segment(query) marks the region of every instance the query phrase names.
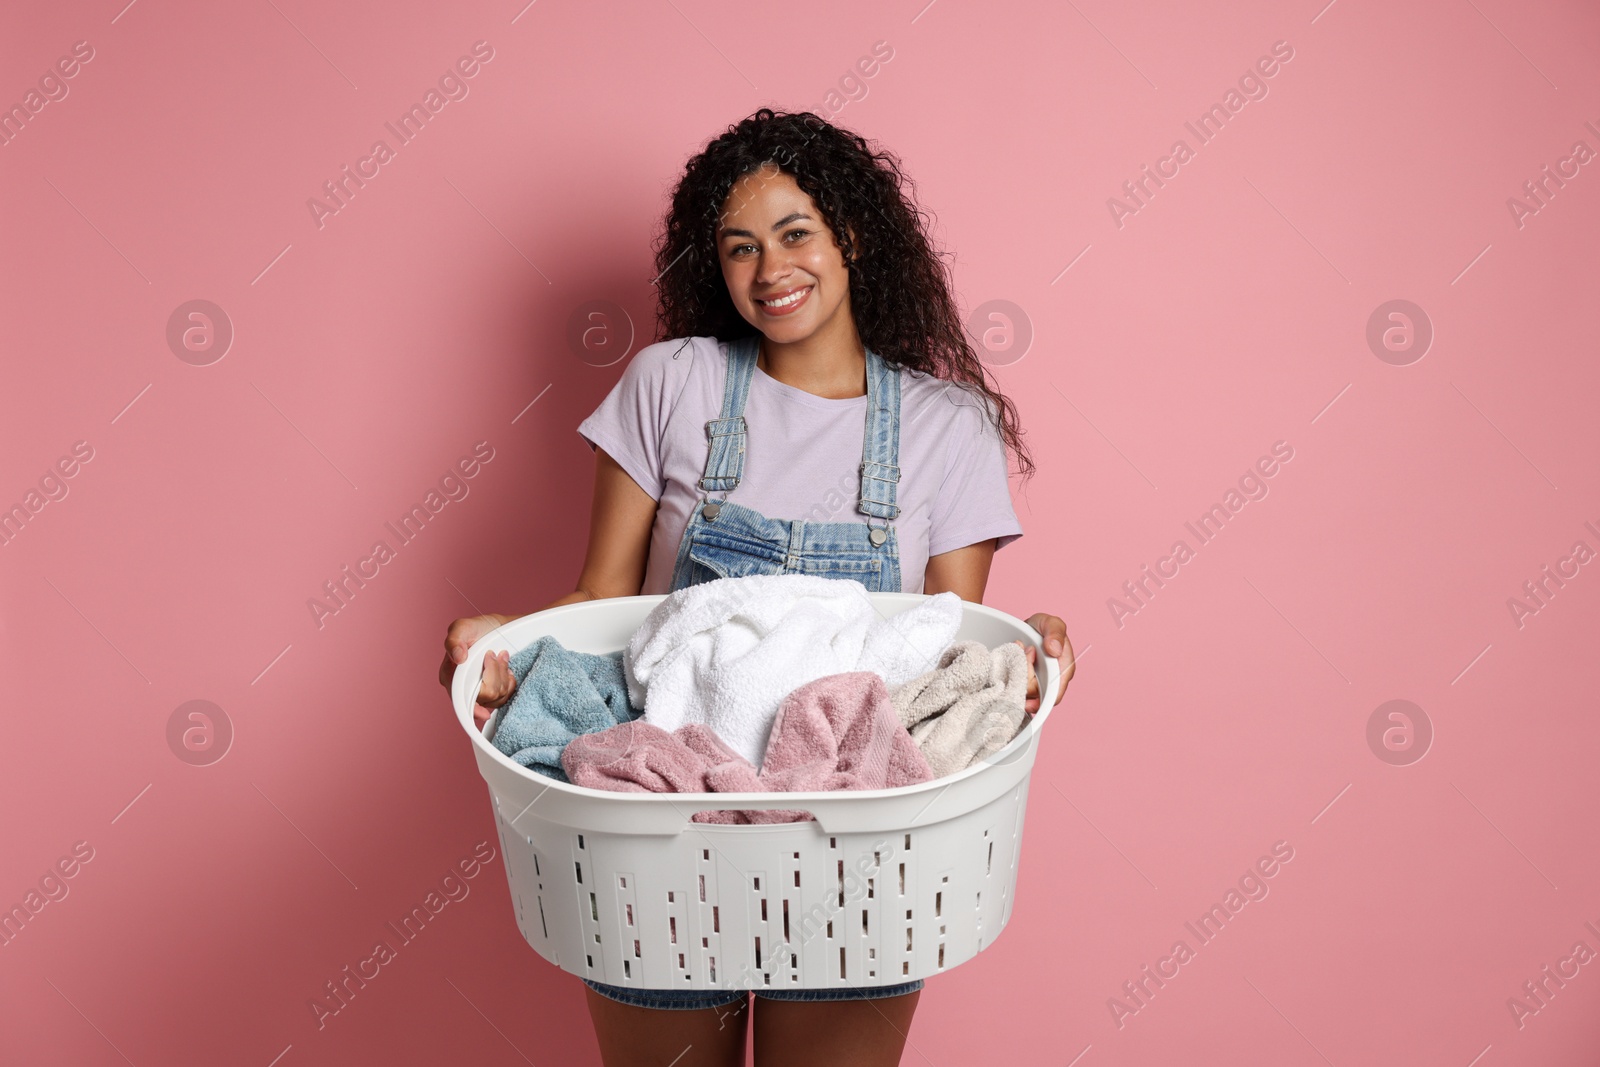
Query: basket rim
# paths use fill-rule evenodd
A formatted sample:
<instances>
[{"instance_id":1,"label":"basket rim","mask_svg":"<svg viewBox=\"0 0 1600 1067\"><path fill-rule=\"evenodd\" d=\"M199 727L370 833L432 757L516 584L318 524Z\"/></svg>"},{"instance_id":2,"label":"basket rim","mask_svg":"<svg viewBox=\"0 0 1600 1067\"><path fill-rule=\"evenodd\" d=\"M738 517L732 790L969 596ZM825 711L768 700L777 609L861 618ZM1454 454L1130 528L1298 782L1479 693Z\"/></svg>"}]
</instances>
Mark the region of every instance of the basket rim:
<instances>
[{"instance_id":1,"label":"basket rim","mask_svg":"<svg viewBox=\"0 0 1600 1067\"><path fill-rule=\"evenodd\" d=\"M1019 626L1036 635L1038 653L1035 671L1042 674L1040 705L1020 731L1000 750L984 760L948 775L893 788L791 792L630 792L589 788L542 775L511 759L492 744L474 721L475 693L484 656L489 649L516 651L533 641L516 639L517 631L541 628L562 614L593 609L601 600L588 600L530 613L495 628L470 645L466 658L455 668L450 691L457 722L470 738L480 760L486 758L528 783L600 802L672 804L686 798L698 802L713 800L719 810L755 805L771 808L775 798L786 798L800 808L804 802L836 801L843 796L863 801L881 797L902 797L936 789L946 789L996 767L1007 766L1028 755L1055 705L1045 700L1056 692L1060 681L1059 663L1044 652L1042 637L1027 622L989 605L961 600L963 612L974 612ZM928 599L927 594L869 591L867 595L877 601L913 603ZM604 603L664 600L668 594L643 594L629 597L603 598Z\"/></svg>"}]
</instances>

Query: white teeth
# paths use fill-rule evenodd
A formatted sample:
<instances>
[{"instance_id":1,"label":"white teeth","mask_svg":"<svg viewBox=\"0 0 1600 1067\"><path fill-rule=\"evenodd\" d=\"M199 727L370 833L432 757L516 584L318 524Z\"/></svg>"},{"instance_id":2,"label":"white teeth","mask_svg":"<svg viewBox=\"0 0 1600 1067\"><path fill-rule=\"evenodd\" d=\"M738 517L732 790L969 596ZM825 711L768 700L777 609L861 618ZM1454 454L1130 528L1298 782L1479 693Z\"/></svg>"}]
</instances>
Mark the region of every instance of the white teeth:
<instances>
[{"instance_id":1,"label":"white teeth","mask_svg":"<svg viewBox=\"0 0 1600 1067\"><path fill-rule=\"evenodd\" d=\"M810 287L807 287L785 297L770 301L757 301L765 306L772 307L783 307L792 304L807 294Z\"/></svg>"}]
</instances>

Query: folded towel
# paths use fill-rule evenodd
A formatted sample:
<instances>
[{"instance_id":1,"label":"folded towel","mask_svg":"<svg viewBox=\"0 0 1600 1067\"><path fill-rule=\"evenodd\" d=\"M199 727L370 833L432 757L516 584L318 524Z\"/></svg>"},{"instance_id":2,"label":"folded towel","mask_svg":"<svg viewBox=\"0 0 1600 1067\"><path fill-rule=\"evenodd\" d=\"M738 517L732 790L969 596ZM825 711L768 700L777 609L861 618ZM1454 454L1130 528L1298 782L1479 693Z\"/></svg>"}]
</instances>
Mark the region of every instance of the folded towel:
<instances>
[{"instance_id":1,"label":"folded towel","mask_svg":"<svg viewBox=\"0 0 1600 1067\"><path fill-rule=\"evenodd\" d=\"M620 653L599 655L567 650L555 637L546 635L510 656L507 665L518 683L491 742L500 751L531 770L562 781L569 781L561 762L562 750L576 737L629 722L642 714L642 709L630 704Z\"/></svg>"},{"instance_id":2,"label":"folded towel","mask_svg":"<svg viewBox=\"0 0 1600 1067\"><path fill-rule=\"evenodd\" d=\"M645 709L645 720L669 732L686 723L704 723L753 766L761 765L779 703L787 695L816 678L858 670L875 671L894 687L930 669L955 636L961 621L960 599L952 592L940 593L887 620L879 616L862 584L853 580L788 574L720 578L669 593L650 613L622 653L630 702Z\"/></svg>"},{"instance_id":3,"label":"folded towel","mask_svg":"<svg viewBox=\"0 0 1600 1067\"><path fill-rule=\"evenodd\" d=\"M933 778L930 766L900 722L881 675L863 671L826 676L798 688L781 702L760 773L705 725L691 722L668 733L643 719L573 739L561 757L571 782L591 788L638 792L789 792L892 788ZM722 823L773 823L809 820L814 817L798 809L701 811L691 821Z\"/></svg>"},{"instance_id":4,"label":"folded towel","mask_svg":"<svg viewBox=\"0 0 1600 1067\"><path fill-rule=\"evenodd\" d=\"M1029 667L1022 645L1006 642L991 651L978 641L963 641L950 646L941 656L937 668L901 686L891 695L898 717L938 778L957 772L999 751L1020 731L1026 718L1026 697Z\"/></svg>"}]
</instances>

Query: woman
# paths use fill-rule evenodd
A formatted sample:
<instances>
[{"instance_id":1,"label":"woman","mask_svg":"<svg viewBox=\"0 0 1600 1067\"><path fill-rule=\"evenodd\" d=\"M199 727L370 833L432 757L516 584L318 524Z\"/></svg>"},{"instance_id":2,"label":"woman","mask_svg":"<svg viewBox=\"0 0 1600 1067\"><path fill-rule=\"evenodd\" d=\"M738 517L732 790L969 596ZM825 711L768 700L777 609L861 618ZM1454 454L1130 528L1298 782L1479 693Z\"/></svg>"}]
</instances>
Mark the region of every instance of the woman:
<instances>
[{"instance_id":1,"label":"woman","mask_svg":"<svg viewBox=\"0 0 1600 1067\"><path fill-rule=\"evenodd\" d=\"M575 591L546 607L606 597L664 593L721 577L798 572L860 581L870 590L942 593L981 603L994 551L1020 536L1007 485L1005 444L1016 450L1025 475L1031 472L1012 403L990 387L962 328L942 262L932 250L896 159L809 113L785 114L762 109L713 141L686 165L657 244L659 341L638 352L604 403L578 427L597 455L588 553ZM761 1066L898 1064L923 981L845 990L756 990L755 1057ZM749 991L624 989L585 980L589 1008L606 1064L743 1065ZM446 687L470 643L517 616L490 614L452 622L439 678ZM505 653L486 658L476 717L480 724L513 694ZM1075 664L1062 619L1039 612L1028 619L1060 662L1064 690ZM1030 674L1026 708L1039 706L1037 674Z\"/></svg>"}]
</instances>

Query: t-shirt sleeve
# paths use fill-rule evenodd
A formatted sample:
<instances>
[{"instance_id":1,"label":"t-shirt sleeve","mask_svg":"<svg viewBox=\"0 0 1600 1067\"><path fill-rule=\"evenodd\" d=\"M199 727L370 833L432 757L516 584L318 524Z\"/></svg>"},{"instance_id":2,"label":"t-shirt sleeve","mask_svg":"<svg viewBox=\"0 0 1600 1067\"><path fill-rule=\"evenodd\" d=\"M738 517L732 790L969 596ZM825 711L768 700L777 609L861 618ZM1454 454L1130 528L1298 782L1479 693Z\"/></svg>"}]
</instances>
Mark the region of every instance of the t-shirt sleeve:
<instances>
[{"instance_id":1,"label":"t-shirt sleeve","mask_svg":"<svg viewBox=\"0 0 1600 1067\"><path fill-rule=\"evenodd\" d=\"M694 347L682 339L652 343L637 352L603 402L576 428L592 449L604 449L651 498L660 501L664 488L662 438L673 407L685 381Z\"/></svg>"},{"instance_id":2,"label":"t-shirt sleeve","mask_svg":"<svg viewBox=\"0 0 1600 1067\"><path fill-rule=\"evenodd\" d=\"M1002 439L979 404L985 399L973 390L957 404L950 428L951 441L947 456L946 474L932 509L928 553L930 557L996 537L998 551L1024 534L1014 510L1009 489L1007 455Z\"/></svg>"}]
</instances>

